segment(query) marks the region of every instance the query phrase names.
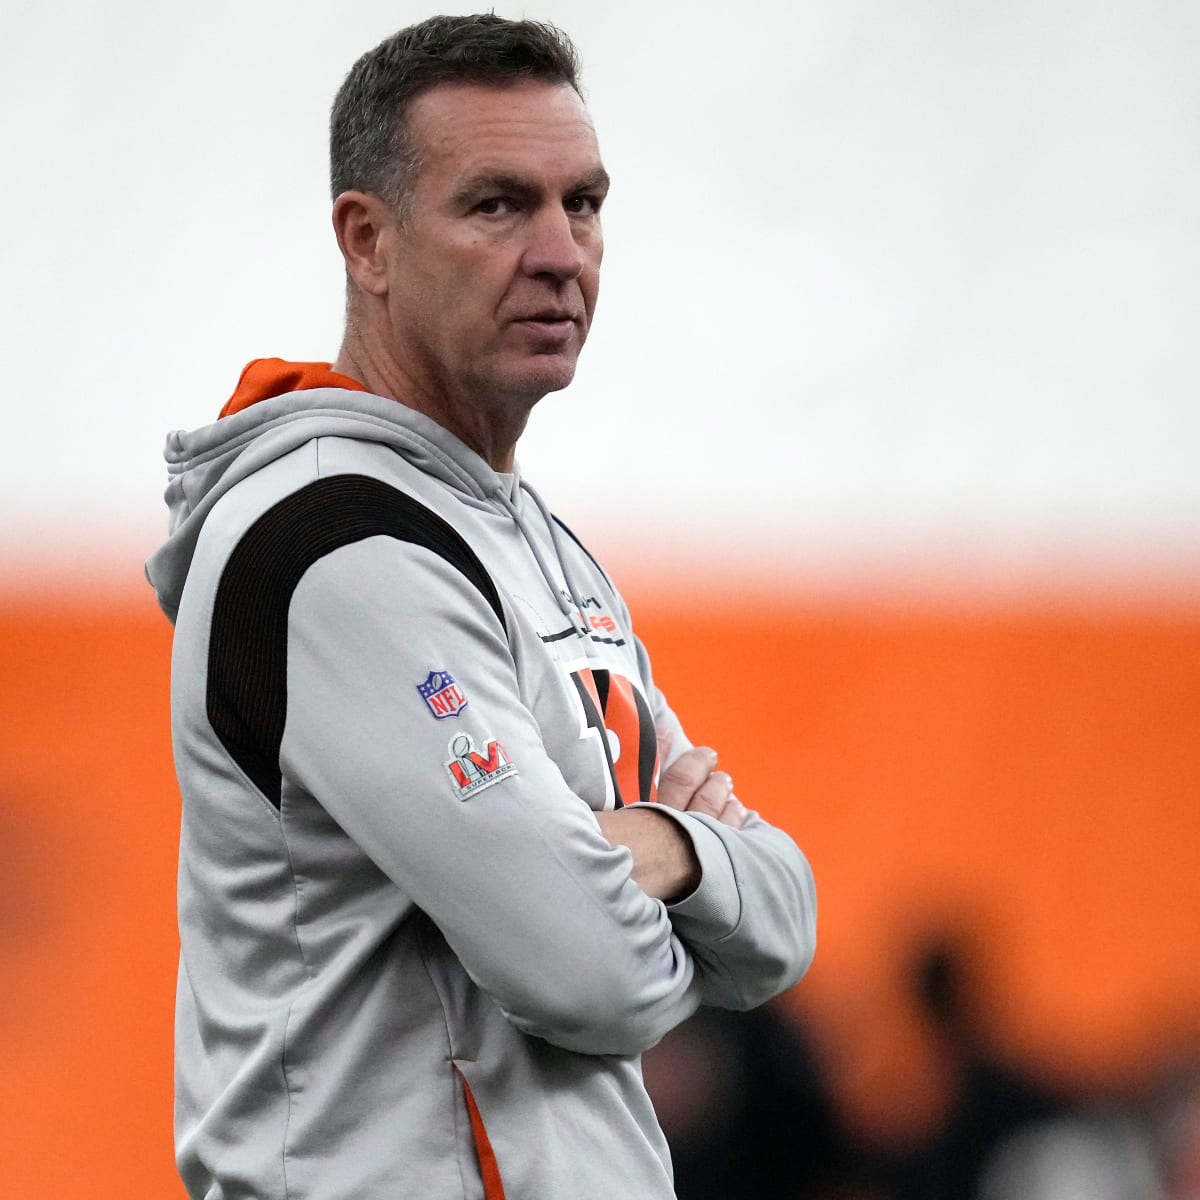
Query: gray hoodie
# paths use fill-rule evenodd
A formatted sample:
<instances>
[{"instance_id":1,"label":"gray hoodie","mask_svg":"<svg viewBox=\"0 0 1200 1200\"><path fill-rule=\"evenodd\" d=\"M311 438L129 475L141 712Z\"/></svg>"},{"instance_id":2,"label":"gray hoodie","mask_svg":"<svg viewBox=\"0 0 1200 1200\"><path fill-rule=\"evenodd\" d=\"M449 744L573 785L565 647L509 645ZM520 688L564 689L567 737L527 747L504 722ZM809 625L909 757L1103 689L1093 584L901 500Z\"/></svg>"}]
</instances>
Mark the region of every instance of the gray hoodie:
<instances>
[{"instance_id":1,"label":"gray hoodie","mask_svg":"<svg viewBox=\"0 0 1200 1200\"><path fill-rule=\"evenodd\" d=\"M518 478L501 476L444 429L392 400L342 388L317 388L264 399L204 429L168 437L170 538L146 569L175 628L172 673L173 743L183 804L179 878L180 961L176 1029L177 1161L191 1197L297 1200L666 1200L673 1195L668 1151L641 1081L639 1054L704 1003L746 1009L786 989L804 973L814 951L815 901L809 865L788 836L753 815L742 829L664 808L690 834L703 870L698 890L673 907L648 897L630 878L631 856L603 839L593 812L654 797L661 743L673 758L690 745L653 679L625 605L601 569Z\"/></svg>"}]
</instances>

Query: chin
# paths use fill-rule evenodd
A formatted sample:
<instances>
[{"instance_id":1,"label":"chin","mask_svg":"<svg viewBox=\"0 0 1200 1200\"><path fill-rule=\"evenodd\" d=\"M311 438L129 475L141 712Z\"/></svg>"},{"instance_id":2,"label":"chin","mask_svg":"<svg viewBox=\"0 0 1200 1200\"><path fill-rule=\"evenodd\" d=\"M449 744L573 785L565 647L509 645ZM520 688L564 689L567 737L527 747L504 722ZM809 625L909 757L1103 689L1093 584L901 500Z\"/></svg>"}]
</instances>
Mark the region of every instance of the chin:
<instances>
[{"instance_id":1,"label":"chin","mask_svg":"<svg viewBox=\"0 0 1200 1200\"><path fill-rule=\"evenodd\" d=\"M560 361L537 364L528 364L522 369L511 372L503 385L504 389L512 393L522 395L534 401L549 393L564 389L572 382L575 374L575 364L573 360L569 362Z\"/></svg>"}]
</instances>

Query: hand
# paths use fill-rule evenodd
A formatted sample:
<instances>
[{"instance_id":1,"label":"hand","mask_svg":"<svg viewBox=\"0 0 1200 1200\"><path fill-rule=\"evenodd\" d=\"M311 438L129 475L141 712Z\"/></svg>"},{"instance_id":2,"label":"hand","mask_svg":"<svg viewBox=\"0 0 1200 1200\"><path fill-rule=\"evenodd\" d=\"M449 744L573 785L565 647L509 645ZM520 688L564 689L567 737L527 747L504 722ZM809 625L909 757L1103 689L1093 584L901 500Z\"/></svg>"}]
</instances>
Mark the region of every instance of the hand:
<instances>
[{"instance_id":1,"label":"hand","mask_svg":"<svg viewBox=\"0 0 1200 1200\"><path fill-rule=\"evenodd\" d=\"M655 804L638 804L613 811L596 813L602 832L611 845L624 845L635 857L631 877L648 895L672 904L690 894L700 883L701 869L689 836L671 819L654 813ZM731 776L717 769L717 753L709 747L695 747L681 754L660 776L657 803L677 810L707 813L732 828L740 828L749 814L733 794ZM662 747L664 757L670 746Z\"/></svg>"},{"instance_id":2,"label":"hand","mask_svg":"<svg viewBox=\"0 0 1200 1200\"><path fill-rule=\"evenodd\" d=\"M716 770L718 759L716 751L708 747L695 747L682 754L661 774L658 787L658 802L678 810L705 813L734 828L741 828L749 814L733 793L732 779L727 772Z\"/></svg>"}]
</instances>

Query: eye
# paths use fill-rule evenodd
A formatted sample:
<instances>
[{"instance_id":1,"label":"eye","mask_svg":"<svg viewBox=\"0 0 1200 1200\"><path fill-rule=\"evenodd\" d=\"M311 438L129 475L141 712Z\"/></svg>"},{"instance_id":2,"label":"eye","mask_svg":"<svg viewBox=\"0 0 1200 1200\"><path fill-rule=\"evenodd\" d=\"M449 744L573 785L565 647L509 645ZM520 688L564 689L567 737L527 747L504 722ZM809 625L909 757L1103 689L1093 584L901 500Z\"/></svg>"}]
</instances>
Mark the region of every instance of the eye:
<instances>
[{"instance_id":1,"label":"eye","mask_svg":"<svg viewBox=\"0 0 1200 1200\"><path fill-rule=\"evenodd\" d=\"M515 203L511 198L503 196L490 196L479 202L476 206L476 211L484 215L505 215L515 211L516 207Z\"/></svg>"},{"instance_id":2,"label":"eye","mask_svg":"<svg viewBox=\"0 0 1200 1200\"><path fill-rule=\"evenodd\" d=\"M604 199L598 195L575 195L567 198L564 202L564 208L570 215L597 215Z\"/></svg>"}]
</instances>

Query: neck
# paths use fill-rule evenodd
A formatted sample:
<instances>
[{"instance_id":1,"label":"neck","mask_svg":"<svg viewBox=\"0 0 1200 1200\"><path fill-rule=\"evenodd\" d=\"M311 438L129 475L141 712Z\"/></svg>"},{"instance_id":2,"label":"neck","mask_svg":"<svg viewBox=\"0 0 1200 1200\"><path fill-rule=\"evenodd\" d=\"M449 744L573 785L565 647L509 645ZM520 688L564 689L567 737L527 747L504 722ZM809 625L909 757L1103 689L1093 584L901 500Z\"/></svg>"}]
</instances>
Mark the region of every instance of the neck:
<instances>
[{"instance_id":1,"label":"neck","mask_svg":"<svg viewBox=\"0 0 1200 1200\"><path fill-rule=\"evenodd\" d=\"M333 369L361 383L373 393L391 398L423 414L456 436L498 472L510 472L514 469L516 444L527 423L529 407L474 396L454 394L449 388L432 386L416 378L391 356L378 351L378 342L361 337L350 325Z\"/></svg>"}]
</instances>

